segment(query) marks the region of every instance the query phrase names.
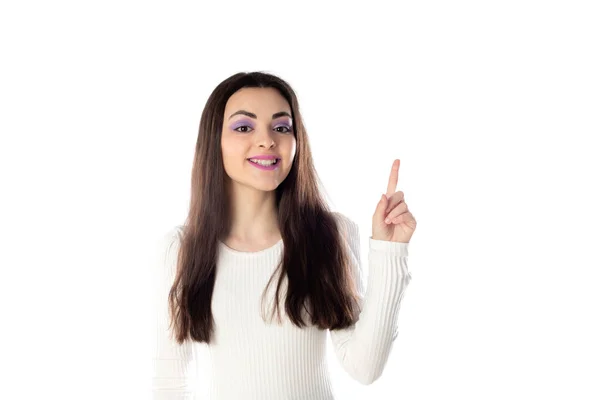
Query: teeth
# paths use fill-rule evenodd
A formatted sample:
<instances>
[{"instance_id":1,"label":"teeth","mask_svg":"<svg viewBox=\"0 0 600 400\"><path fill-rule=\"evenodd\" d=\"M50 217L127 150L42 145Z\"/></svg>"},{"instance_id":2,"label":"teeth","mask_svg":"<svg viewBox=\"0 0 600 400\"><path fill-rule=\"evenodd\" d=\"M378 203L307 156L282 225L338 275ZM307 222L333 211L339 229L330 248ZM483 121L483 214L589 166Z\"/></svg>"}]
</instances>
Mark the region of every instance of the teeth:
<instances>
[{"instance_id":1,"label":"teeth","mask_svg":"<svg viewBox=\"0 0 600 400\"><path fill-rule=\"evenodd\" d=\"M269 166L275 163L276 163L276 161L275 159L271 160L261 160L251 159L249 160L257 164L259 164L265 166Z\"/></svg>"}]
</instances>

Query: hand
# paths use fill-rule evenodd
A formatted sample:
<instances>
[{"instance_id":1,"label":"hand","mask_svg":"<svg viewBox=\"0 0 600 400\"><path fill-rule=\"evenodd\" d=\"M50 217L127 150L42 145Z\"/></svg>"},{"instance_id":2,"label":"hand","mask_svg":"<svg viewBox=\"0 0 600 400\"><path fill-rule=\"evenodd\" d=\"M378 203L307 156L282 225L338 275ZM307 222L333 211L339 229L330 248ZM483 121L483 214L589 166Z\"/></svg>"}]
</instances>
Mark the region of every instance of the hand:
<instances>
[{"instance_id":1,"label":"hand","mask_svg":"<svg viewBox=\"0 0 600 400\"><path fill-rule=\"evenodd\" d=\"M400 162L397 158L393 163L386 194L382 195L381 199L377 205L372 222L372 238L376 240L381 240L404 243L408 243L416 228L416 221L412 214L408 209L406 202L404 200L404 193L401 191L396 192ZM390 223L385 221L389 219Z\"/></svg>"}]
</instances>

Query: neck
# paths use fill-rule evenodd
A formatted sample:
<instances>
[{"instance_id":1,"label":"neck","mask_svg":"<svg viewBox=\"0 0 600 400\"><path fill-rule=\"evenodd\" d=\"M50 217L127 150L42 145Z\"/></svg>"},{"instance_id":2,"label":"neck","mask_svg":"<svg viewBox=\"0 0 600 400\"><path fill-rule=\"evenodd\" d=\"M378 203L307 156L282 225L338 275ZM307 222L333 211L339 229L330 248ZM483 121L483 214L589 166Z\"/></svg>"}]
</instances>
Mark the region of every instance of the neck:
<instances>
[{"instance_id":1,"label":"neck","mask_svg":"<svg viewBox=\"0 0 600 400\"><path fill-rule=\"evenodd\" d=\"M275 191L263 191L253 188L232 182L231 190L229 192L231 220L231 224L228 236L244 242L260 242L267 241L280 236L280 232L277 219L276 196Z\"/></svg>"}]
</instances>

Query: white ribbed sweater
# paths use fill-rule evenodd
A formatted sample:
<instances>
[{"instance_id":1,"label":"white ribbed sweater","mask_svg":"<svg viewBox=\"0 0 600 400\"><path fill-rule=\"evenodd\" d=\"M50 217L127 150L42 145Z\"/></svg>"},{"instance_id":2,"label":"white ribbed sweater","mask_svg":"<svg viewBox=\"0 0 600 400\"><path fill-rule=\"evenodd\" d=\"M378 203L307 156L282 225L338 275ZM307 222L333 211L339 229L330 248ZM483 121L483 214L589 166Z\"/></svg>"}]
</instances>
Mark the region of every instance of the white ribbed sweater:
<instances>
[{"instance_id":1,"label":"white ribbed sweater","mask_svg":"<svg viewBox=\"0 0 600 400\"><path fill-rule=\"evenodd\" d=\"M261 318L261 295L283 252L283 240L269 248L256 252L242 252L232 249L220 241L216 278L212 301L212 310L215 323L214 342L209 345L187 341L180 346L170 338L167 302L168 292L173 282L182 226L175 227L162 237L158 250L160 254L155 269L156 344L153 350L153 400L197 399L204 398L200 393L206 393L210 399L219 400L245 399L303 399L317 400L334 399L333 389L330 381L326 353L327 331L330 336L335 353L344 370L360 383L367 385L380 378L398 332L397 321L401 302L406 288L412 278L407 266L408 244L369 239L369 264L368 283L365 290L360 258L359 226L343 214L334 212L338 222L342 224L353 259L353 269L361 298L361 314L356 324L346 329L336 331L320 330L314 327L298 328L289 321L284 307L280 307L283 325L278 325L276 318L270 324ZM196 384L196 368L201 345L208 348L210 373L207 377L208 387L198 388ZM268 317L277 281L271 283L263 307ZM286 284L284 279L279 300L284 304Z\"/></svg>"}]
</instances>

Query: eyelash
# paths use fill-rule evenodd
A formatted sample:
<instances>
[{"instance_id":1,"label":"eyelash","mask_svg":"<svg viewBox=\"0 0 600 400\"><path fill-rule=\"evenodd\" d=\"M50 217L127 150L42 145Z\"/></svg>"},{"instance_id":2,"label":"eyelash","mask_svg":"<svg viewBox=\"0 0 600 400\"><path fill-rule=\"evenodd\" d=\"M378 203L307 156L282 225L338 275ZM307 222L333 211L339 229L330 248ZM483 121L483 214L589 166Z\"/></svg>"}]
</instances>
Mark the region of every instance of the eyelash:
<instances>
[{"instance_id":1,"label":"eyelash","mask_svg":"<svg viewBox=\"0 0 600 400\"><path fill-rule=\"evenodd\" d=\"M278 126L274 129L280 128L284 128L288 130L285 132L278 132L281 133L291 133L292 131L290 127L284 125L282 126ZM241 125L233 130L242 133L249 133L247 132L242 132L237 129L239 129L243 127L247 127L250 128L250 126L248 125Z\"/></svg>"}]
</instances>

